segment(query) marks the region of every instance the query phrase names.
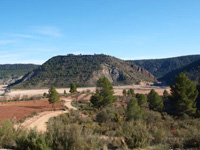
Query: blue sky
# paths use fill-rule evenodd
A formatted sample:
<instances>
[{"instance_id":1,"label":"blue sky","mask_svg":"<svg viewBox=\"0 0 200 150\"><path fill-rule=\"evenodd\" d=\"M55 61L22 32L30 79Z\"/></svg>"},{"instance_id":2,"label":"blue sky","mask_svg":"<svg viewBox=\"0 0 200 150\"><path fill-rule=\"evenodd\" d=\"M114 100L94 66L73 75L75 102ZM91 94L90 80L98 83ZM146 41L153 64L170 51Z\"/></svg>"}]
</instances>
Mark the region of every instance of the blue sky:
<instances>
[{"instance_id":1,"label":"blue sky","mask_svg":"<svg viewBox=\"0 0 200 150\"><path fill-rule=\"evenodd\" d=\"M171 57L194 54L200 54L200 0L0 0L0 64L13 63L32 63L41 64L50 58L57 55L65 55L69 53L80 54L97 54L102 53L114 56L123 59L138 59L161 58Z\"/></svg>"}]
</instances>

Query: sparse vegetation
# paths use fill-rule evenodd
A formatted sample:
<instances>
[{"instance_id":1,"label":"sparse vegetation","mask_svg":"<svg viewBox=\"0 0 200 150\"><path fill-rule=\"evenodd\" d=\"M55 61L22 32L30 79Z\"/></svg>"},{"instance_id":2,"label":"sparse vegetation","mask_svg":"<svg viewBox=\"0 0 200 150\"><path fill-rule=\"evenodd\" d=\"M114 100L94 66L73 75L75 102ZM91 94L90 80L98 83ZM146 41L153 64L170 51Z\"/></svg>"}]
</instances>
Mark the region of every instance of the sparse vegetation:
<instances>
[{"instance_id":1,"label":"sparse vegetation","mask_svg":"<svg viewBox=\"0 0 200 150\"><path fill-rule=\"evenodd\" d=\"M172 95L166 92L163 96L159 96L153 89L148 95L140 94L129 94L130 96L126 98L127 107L118 102L124 101L123 97L114 97L111 83L105 78L100 78L97 83L97 89L91 101L78 100L74 103L80 110L72 110L67 114L63 114L48 121L46 133L39 133L34 130L29 131L13 128L12 122L5 122L0 129L0 140L1 138L0 146L6 148L13 148L23 150L27 149L30 150L61 150L72 149L76 150L83 149L83 150L104 149L112 150L117 149L122 149L126 150L131 149L145 148L158 149L200 149L200 119L193 113L198 113L198 111L188 111L192 113L192 117L188 114L184 112L183 115L173 116L165 110L169 103L163 104L163 101L169 102L174 95L173 90L184 91L179 93L184 94L188 90L189 91L193 94L192 98L196 98L196 87L184 74L180 74L175 85L171 87ZM184 103L186 98L179 96L185 98L178 101ZM190 90L186 88L182 85L188 85ZM170 111L174 110L174 107L169 107ZM193 99L191 99L192 103L195 104ZM87 95L87 91L83 93ZM6 136L8 132L10 135Z\"/></svg>"}]
</instances>

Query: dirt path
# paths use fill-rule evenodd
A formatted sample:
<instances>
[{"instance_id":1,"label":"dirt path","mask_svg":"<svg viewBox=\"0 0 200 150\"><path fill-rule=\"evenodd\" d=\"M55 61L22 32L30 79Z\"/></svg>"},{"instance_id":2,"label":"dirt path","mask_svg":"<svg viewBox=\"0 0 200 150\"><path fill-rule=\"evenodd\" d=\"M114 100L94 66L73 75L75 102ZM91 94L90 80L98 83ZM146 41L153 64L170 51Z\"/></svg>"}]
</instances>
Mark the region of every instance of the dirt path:
<instances>
[{"instance_id":1,"label":"dirt path","mask_svg":"<svg viewBox=\"0 0 200 150\"><path fill-rule=\"evenodd\" d=\"M55 117L59 115L64 113L68 113L70 109L72 109L76 110L78 108L76 108L71 105L71 101L73 100L70 99L62 98L63 102L64 100L64 104L67 108L68 107L69 110L63 111L46 111L39 114L33 117L26 120L19 126L23 127L27 127L25 128L30 129L36 128L37 131L41 132L45 132L47 128L47 124L48 120L52 117Z\"/></svg>"},{"instance_id":2,"label":"dirt path","mask_svg":"<svg viewBox=\"0 0 200 150\"><path fill-rule=\"evenodd\" d=\"M47 127L47 123L48 121L51 117L55 117L59 115L64 113L68 113L68 111L57 111L53 112L50 112L50 113L38 118L38 119L35 120L28 125L27 124L26 128L31 129L36 128L37 130L37 131L41 132L45 132Z\"/></svg>"},{"instance_id":3,"label":"dirt path","mask_svg":"<svg viewBox=\"0 0 200 150\"><path fill-rule=\"evenodd\" d=\"M71 104L71 102L72 100L68 98L61 98L63 99L60 99L64 101L64 105L69 109L77 110L77 108L73 107Z\"/></svg>"}]
</instances>

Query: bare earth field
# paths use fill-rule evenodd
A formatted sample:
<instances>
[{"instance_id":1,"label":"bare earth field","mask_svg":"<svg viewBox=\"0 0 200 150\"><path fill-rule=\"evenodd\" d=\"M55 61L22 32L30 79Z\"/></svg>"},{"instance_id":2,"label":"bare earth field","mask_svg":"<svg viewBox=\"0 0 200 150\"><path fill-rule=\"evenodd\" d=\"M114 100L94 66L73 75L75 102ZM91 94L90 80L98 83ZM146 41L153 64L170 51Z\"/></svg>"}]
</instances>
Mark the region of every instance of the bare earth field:
<instances>
[{"instance_id":1,"label":"bare earth field","mask_svg":"<svg viewBox=\"0 0 200 150\"><path fill-rule=\"evenodd\" d=\"M10 102L4 103L0 103L0 120L11 119L13 119L17 121L21 120L30 115L34 113L35 112L47 111L52 109L52 106L53 105L49 104L48 99L42 99L40 100L28 101ZM55 104L56 109L64 109L60 102L59 104Z\"/></svg>"},{"instance_id":2,"label":"bare earth field","mask_svg":"<svg viewBox=\"0 0 200 150\"><path fill-rule=\"evenodd\" d=\"M170 92L170 88L168 87L151 86L145 85L128 85L126 86L114 86L114 89L115 95L122 95L123 88L128 90L128 89L132 88L136 91L134 92L137 93L148 94L149 93L151 89L155 89L159 94L160 95L162 95L165 88L169 92ZM48 89L32 89L30 90L12 90L8 93L6 93L6 95L8 98L12 98L16 96L30 96L28 97L39 95L43 95L44 92L48 93ZM92 92L94 92L96 88L94 87L84 87L82 88L81 88L76 89L80 92L90 90ZM66 90L66 92L69 92L69 88L61 88L56 90L60 93L64 93L64 90Z\"/></svg>"}]
</instances>

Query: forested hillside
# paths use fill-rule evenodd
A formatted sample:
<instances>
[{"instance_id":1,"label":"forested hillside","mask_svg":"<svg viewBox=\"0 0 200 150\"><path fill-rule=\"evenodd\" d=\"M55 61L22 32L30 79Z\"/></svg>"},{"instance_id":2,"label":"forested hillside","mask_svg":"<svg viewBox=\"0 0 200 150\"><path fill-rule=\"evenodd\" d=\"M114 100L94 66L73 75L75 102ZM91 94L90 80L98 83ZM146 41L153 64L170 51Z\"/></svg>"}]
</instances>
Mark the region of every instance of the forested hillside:
<instances>
[{"instance_id":1,"label":"forested hillside","mask_svg":"<svg viewBox=\"0 0 200 150\"><path fill-rule=\"evenodd\" d=\"M173 84L175 80L175 75L176 77L179 73L183 72L186 73L187 76L192 80L196 82L199 80L200 76L200 60L198 60L190 64L180 68L172 71L163 76L164 77L159 78L160 81L166 81L167 84Z\"/></svg>"},{"instance_id":2,"label":"forested hillside","mask_svg":"<svg viewBox=\"0 0 200 150\"><path fill-rule=\"evenodd\" d=\"M28 64L3 64L5 65L0 65L0 78L1 82L8 82L6 81L11 80L19 78L19 77L24 75L30 71L38 67L40 65Z\"/></svg>"},{"instance_id":3,"label":"forested hillside","mask_svg":"<svg viewBox=\"0 0 200 150\"><path fill-rule=\"evenodd\" d=\"M198 60L199 58L200 60L200 55L189 55L187 56L183 56L171 58L160 59L156 59L138 60L131 60L130 62L139 66L146 69L147 70L151 73L156 77L159 78L163 76L169 72L176 69L180 67L182 67L193 62Z\"/></svg>"},{"instance_id":4,"label":"forested hillside","mask_svg":"<svg viewBox=\"0 0 200 150\"><path fill-rule=\"evenodd\" d=\"M104 55L68 55L66 56L57 56L52 58L46 62L41 66L25 75L22 79L11 85L12 88L39 88L48 87L52 85L59 87L67 87L73 82L77 84L77 86L91 86L95 85L99 77L107 77L111 81L113 85L138 83L141 81L147 81L154 82L155 80L154 76L144 69L130 63L110 56Z\"/></svg>"}]
</instances>

